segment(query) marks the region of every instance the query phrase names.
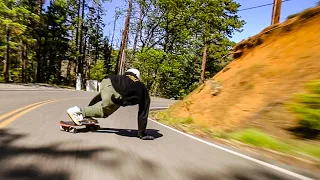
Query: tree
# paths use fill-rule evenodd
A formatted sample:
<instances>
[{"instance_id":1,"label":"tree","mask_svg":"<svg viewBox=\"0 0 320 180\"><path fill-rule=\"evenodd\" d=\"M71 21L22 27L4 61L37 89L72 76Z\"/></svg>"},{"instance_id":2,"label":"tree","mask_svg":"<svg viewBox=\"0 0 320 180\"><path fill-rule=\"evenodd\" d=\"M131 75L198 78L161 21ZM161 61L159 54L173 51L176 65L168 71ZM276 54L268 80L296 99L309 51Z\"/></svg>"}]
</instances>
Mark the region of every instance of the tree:
<instances>
[{"instance_id":1,"label":"tree","mask_svg":"<svg viewBox=\"0 0 320 180\"><path fill-rule=\"evenodd\" d=\"M27 36L25 34L27 29L26 22L31 18L36 20L38 18L23 6L20 6L20 2L18 3L12 0L4 1L0 0L0 26L5 27L4 31L5 41L1 47L1 49L6 49L5 57L4 72L6 82L12 81L10 71L13 58L19 58L17 55L11 56L12 53L17 53L20 49L20 54L23 49L18 47L21 47L23 42L28 42Z\"/></svg>"},{"instance_id":2,"label":"tree","mask_svg":"<svg viewBox=\"0 0 320 180\"><path fill-rule=\"evenodd\" d=\"M36 78L38 82L42 82L43 81L42 76L43 78L43 73L42 68L43 70L43 65L41 57L41 45L42 47L41 40L42 34L40 28L41 30L42 23L41 25L42 9L42 5L43 1L42 0L38 0L38 15L40 19L40 20L38 24L37 30L37 38L38 48L36 52L37 52L37 78Z\"/></svg>"},{"instance_id":3,"label":"tree","mask_svg":"<svg viewBox=\"0 0 320 180\"><path fill-rule=\"evenodd\" d=\"M231 0L216 1L210 0L199 0L194 2L196 6L192 7L196 9L195 19L197 23L196 24L195 29L196 33L200 35L199 37L202 39L203 53L201 73L201 77L200 82L204 82L205 76L205 70L207 58L207 48L212 44L218 45L222 45L221 42L225 41L225 37L230 37L234 31L239 31L243 25L245 21L240 20L236 14L238 7L241 5Z\"/></svg>"},{"instance_id":4,"label":"tree","mask_svg":"<svg viewBox=\"0 0 320 180\"><path fill-rule=\"evenodd\" d=\"M92 65L90 73L90 78L93 79L100 81L102 81L104 78L106 73L106 69L104 67L104 62L103 60L99 60L93 65Z\"/></svg>"},{"instance_id":5,"label":"tree","mask_svg":"<svg viewBox=\"0 0 320 180\"><path fill-rule=\"evenodd\" d=\"M133 46L133 60L135 57L136 50L138 39L139 36L140 38L140 33L141 33L143 17L145 13L144 10L146 5L146 1L144 0L138 0L139 12L139 16L137 22L137 24L135 32L135 36Z\"/></svg>"},{"instance_id":6,"label":"tree","mask_svg":"<svg viewBox=\"0 0 320 180\"><path fill-rule=\"evenodd\" d=\"M155 53L154 50L163 52L161 58L157 56L157 65L153 67L153 74L148 78L144 79L150 90L156 94L166 97L182 98L196 87L200 79L204 80L205 75L213 75L223 67L228 62L220 59L229 53L232 43L228 38L232 35L234 31L239 31L244 22L235 14L239 5L231 0L195 0L197 1L189 0L184 1L178 0L169 0L149 1L145 0L145 11L142 20L142 27L140 37L141 46L140 51L134 60L138 64L142 64L138 67L148 66L148 61L153 62L151 57L149 61L142 57L150 55L148 51Z\"/></svg>"}]
</instances>

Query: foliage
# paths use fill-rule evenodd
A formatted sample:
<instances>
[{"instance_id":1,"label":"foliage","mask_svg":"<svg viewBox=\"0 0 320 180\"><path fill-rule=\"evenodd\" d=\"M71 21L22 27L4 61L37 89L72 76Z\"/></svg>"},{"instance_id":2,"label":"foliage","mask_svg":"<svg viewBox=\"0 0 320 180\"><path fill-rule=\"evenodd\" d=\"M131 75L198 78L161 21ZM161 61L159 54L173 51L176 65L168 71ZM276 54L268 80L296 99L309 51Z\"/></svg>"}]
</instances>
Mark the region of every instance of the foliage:
<instances>
[{"instance_id":1,"label":"foliage","mask_svg":"<svg viewBox=\"0 0 320 180\"><path fill-rule=\"evenodd\" d=\"M81 59L80 67L85 68L85 73L82 77L87 78L89 64L94 64L97 59L108 58L109 62L112 51L109 48L106 54L104 47L110 47L108 40L103 43L104 38L102 32L103 25L102 16L106 14L102 4L110 1L93 1L89 4L89 0L62 0L50 1L47 6L39 11L38 6L39 1L33 0L0 0L0 58L1 62L5 60L9 63L9 69L12 80L16 82L44 82L56 84L66 84L64 85L74 84L75 80L74 76L78 71L78 60ZM81 14L82 9L84 13L83 20ZM9 48L9 54L5 50Z\"/></svg>"},{"instance_id":2,"label":"foliage","mask_svg":"<svg viewBox=\"0 0 320 180\"><path fill-rule=\"evenodd\" d=\"M292 154L296 155L299 154L305 154L318 158L320 157L320 146L305 143L293 141L285 141L272 136L267 134L260 130L256 129L246 129L244 130L225 134L225 138L234 139L235 139L244 143L245 143L260 147L265 148Z\"/></svg>"},{"instance_id":3,"label":"foliage","mask_svg":"<svg viewBox=\"0 0 320 180\"><path fill-rule=\"evenodd\" d=\"M104 61L100 60L98 60L95 64L91 66L90 73L90 79L99 80L97 81L101 82L105 76L105 74Z\"/></svg>"},{"instance_id":4,"label":"foliage","mask_svg":"<svg viewBox=\"0 0 320 180\"><path fill-rule=\"evenodd\" d=\"M0 76L0 83L4 83L5 81L5 79L3 75L1 73Z\"/></svg>"},{"instance_id":5,"label":"foliage","mask_svg":"<svg viewBox=\"0 0 320 180\"><path fill-rule=\"evenodd\" d=\"M141 68L143 79L150 91L155 95L170 98L181 99L193 90L199 85L200 74L203 50L204 46L208 46L206 73L206 77L210 77L221 70L231 60L226 57L235 43L229 40L234 31L239 31L244 23L236 14L239 5L231 0L218 1L206 0L187 1L173 0L167 0L151 1L145 0L143 6L145 10L143 15L142 30L139 43L141 47L134 60L133 65Z\"/></svg>"},{"instance_id":6,"label":"foliage","mask_svg":"<svg viewBox=\"0 0 320 180\"><path fill-rule=\"evenodd\" d=\"M320 131L320 82L319 80L317 81L313 81L307 84L305 88L309 91L308 93L298 94L296 97L296 103L291 104L292 109L298 114L299 122L300 125L311 130L315 130Z\"/></svg>"},{"instance_id":7,"label":"foliage","mask_svg":"<svg viewBox=\"0 0 320 180\"><path fill-rule=\"evenodd\" d=\"M202 136L209 138L213 138L234 139L243 143L249 144L258 147L265 148L282 152L294 155L299 155L304 154L311 157L320 158L320 147L316 144L311 144L299 141L293 140L286 140L275 137L267 134L261 130L257 129L246 129L232 132L228 132L223 130L213 130L209 128L206 124L196 124L191 117L181 118L183 117L176 117L172 114L170 109L166 110L157 112L151 112L151 117L160 122L174 127L186 132Z\"/></svg>"},{"instance_id":8,"label":"foliage","mask_svg":"<svg viewBox=\"0 0 320 180\"><path fill-rule=\"evenodd\" d=\"M100 80L107 74L114 73L118 51L114 43L114 33L111 38L103 34L104 23L103 18L106 13L104 3L110 1L68 0L57 0L48 2L45 8L38 9L38 0L0 0L0 61L8 59L10 75L15 82L42 82L57 84L74 85L76 73L81 73L84 81L89 78ZM204 46L208 47L207 56L206 77L210 77L222 69L232 59L226 58L234 43L229 40L234 31L239 31L244 23L236 14L239 4L231 0L188 0L184 1L178 0L136 0L133 7L142 11L134 10L130 30L137 35L135 39L137 50L126 49L126 68L135 67L140 69L142 78L150 91L154 95L169 98L182 99L199 85L202 57ZM115 23L120 18L122 9L116 11Z\"/></svg>"},{"instance_id":9,"label":"foliage","mask_svg":"<svg viewBox=\"0 0 320 180\"><path fill-rule=\"evenodd\" d=\"M255 129L248 129L243 131L231 133L230 136L231 137L242 142L261 147L282 151L286 151L291 147L288 147L288 145L269 135L259 130Z\"/></svg>"}]
</instances>

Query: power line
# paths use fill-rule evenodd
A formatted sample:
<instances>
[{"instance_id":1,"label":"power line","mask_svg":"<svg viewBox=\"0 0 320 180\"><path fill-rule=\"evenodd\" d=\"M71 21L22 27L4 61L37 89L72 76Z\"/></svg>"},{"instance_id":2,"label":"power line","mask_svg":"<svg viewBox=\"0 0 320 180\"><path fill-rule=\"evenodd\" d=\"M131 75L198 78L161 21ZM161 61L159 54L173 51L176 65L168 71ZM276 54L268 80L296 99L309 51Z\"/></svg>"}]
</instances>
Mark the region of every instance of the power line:
<instances>
[{"instance_id":1,"label":"power line","mask_svg":"<svg viewBox=\"0 0 320 180\"><path fill-rule=\"evenodd\" d=\"M268 3L270 4L266 4L252 7L238 10L239 11L237 12L242 11L258 8L268 6L275 4L273 3ZM283 0L282 2L293 1L291 0Z\"/></svg>"}]
</instances>

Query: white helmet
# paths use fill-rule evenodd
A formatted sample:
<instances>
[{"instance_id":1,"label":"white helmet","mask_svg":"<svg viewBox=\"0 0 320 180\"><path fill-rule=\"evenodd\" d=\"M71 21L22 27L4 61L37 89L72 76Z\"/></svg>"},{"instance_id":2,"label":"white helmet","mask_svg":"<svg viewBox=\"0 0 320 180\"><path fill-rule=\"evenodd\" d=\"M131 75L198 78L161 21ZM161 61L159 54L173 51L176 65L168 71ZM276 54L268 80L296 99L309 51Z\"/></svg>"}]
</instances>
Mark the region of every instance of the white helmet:
<instances>
[{"instance_id":1,"label":"white helmet","mask_svg":"<svg viewBox=\"0 0 320 180\"><path fill-rule=\"evenodd\" d=\"M134 68L131 68L126 71L129 72L130 72L134 74L140 79L140 74L139 70L138 70Z\"/></svg>"}]
</instances>

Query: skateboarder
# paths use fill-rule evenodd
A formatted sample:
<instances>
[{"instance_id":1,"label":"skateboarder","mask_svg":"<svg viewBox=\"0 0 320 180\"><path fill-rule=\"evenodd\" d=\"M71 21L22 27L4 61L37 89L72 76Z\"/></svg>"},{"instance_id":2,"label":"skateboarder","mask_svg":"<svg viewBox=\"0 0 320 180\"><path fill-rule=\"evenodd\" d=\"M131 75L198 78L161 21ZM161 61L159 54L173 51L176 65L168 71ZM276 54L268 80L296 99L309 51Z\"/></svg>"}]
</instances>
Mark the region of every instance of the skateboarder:
<instances>
[{"instance_id":1,"label":"skateboarder","mask_svg":"<svg viewBox=\"0 0 320 180\"><path fill-rule=\"evenodd\" d=\"M84 118L89 119L94 117L99 118L106 118L117 110L120 106L124 106L139 105L138 118L138 137L142 139L153 139L153 137L146 134L145 133L148 117L150 102L150 97L147 89L144 84L140 80L140 72L136 69L129 69L122 75L108 75L106 79L102 80L100 88L100 92L92 99L87 107L80 108L77 106L68 109L67 113L75 124L81 125L79 121L83 120ZM97 104L101 101L101 103Z\"/></svg>"}]
</instances>

